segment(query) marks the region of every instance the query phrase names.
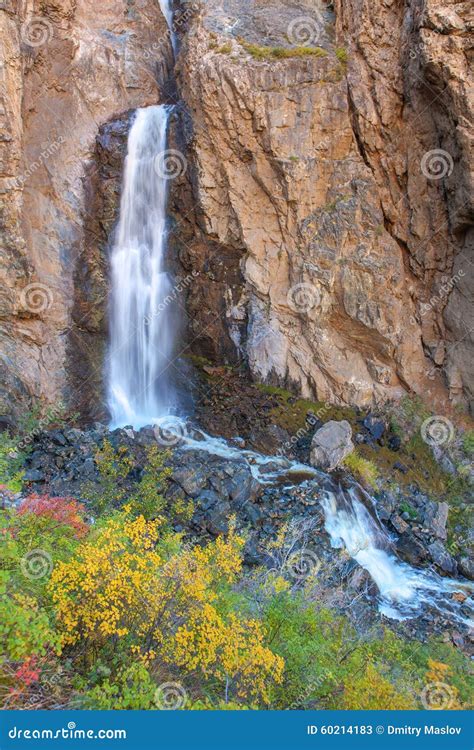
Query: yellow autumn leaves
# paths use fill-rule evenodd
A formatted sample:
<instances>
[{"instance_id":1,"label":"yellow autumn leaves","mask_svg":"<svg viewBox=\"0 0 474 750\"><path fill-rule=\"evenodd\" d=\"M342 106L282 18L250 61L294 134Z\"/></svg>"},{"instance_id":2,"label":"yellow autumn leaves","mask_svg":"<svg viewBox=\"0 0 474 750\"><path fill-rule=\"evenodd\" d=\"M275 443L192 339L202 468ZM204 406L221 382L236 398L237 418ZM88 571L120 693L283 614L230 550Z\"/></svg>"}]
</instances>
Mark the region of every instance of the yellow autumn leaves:
<instances>
[{"instance_id":1,"label":"yellow autumn leaves","mask_svg":"<svg viewBox=\"0 0 474 750\"><path fill-rule=\"evenodd\" d=\"M229 693L242 699L268 702L270 684L281 682L285 662L265 645L265 631L257 620L236 614L228 602L228 592L241 570L243 541L232 530L226 539L220 538L204 547L187 548L177 543L176 536L159 533L163 525L159 518L148 522L142 515L132 519L129 507L106 520L103 526L95 531L70 560L58 564L52 574L49 589L57 611L57 625L63 645L67 647L82 642L86 649L97 650L113 639L120 639L130 650L131 659L139 657L148 667L156 664L223 683Z\"/></svg>"}]
</instances>

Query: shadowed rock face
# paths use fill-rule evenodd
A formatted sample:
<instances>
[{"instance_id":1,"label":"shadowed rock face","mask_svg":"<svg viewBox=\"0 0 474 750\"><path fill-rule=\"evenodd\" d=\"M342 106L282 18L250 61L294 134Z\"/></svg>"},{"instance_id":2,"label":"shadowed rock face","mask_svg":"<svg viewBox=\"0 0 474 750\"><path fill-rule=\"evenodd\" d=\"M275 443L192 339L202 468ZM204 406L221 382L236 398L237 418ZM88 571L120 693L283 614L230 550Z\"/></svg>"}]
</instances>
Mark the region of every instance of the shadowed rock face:
<instances>
[{"instance_id":1,"label":"shadowed rock face","mask_svg":"<svg viewBox=\"0 0 474 750\"><path fill-rule=\"evenodd\" d=\"M187 292L188 346L215 362L242 363L257 380L287 386L307 396L343 404L372 405L413 390L432 399L472 402L473 266L468 242L470 225L468 131L471 115L467 93L467 3L427 0L375 4L362 0L336 0L334 6L307 0L210 0L204 4L182 0L185 22L177 25L182 44L177 67L177 89L170 74L170 44L158 2L114 0L43 3L32 15L24 15L23 5L12 0L2 5L0 23L4 32L2 83L0 190L6 200L0 219L5 262L0 309L2 410L16 418L37 399L56 404L59 398L90 416L102 417L100 399L106 325L107 268L106 249L117 213L129 112L136 107L183 98L172 127L170 146L185 153L188 169L172 184L170 253L187 272L197 273ZM327 54L285 57L281 49L321 46ZM276 54L259 49L263 44L278 49Z\"/></svg>"},{"instance_id":2,"label":"shadowed rock face","mask_svg":"<svg viewBox=\"0 0 474 750\"><path fill-rule=\"evenodd\" d=\"M472 308L467 290L473 267L464 247L468 219L467 86L465 3L456 3L456 9L435 2L370 4L361 0L335 3L335 16L323 3L210 1L186 37L179 61L179 83L193 126L187 152L191 190L175 189L175 215L194 216L194 227L186 225L183 255L188 263L198 265L202 274L191 290L188 307L194 311L190 337L194 351L224 362L239 356L257 380L294 387L304 395L364 406L398 396L407 389L430 396L470 402L469 372L472 365ZM247 43L285 48L301 43L323 46L326 56L277 56ZM218 275L230 256L242 275L227 283Z\"/></svg>"}]
</instances>

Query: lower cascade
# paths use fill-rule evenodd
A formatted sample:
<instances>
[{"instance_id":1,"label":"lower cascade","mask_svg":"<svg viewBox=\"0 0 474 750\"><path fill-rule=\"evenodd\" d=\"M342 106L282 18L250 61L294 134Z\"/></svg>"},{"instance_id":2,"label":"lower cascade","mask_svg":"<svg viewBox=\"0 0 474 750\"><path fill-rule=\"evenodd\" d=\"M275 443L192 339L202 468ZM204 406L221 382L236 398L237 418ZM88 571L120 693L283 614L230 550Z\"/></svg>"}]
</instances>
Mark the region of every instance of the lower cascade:
<instances>
[{"instance_id":1,"label":"lower cascade","mask_svg":"<svg viewBox=\"0 0 474 750\"><path fill-rule=\"evenodd\" d=\"M152 106L137 110L129 135L118 226L111 254L110 341L108 360L108 405L113 427L128 425L140 427L167 413L173 400L170 372L173 368L171 357L174 337L173 330L173 311L168 296L172 286L171 279L164 266L166 243L166 211L167 179L163 160L166 148L168 120L170 108L166 106Z\"/></svg>"},{"instance_id":2,"label":"lower cascade","mask_svg":"<svg viewBox=\"0 0 474 750\"><path fill-rule=\"evenodd\" d=\"M261 485L294 486L298 478L306 477L305 482L312 487L315 495L319 499L325 518L325 528L330 538L332 547L346 549L348 555L367 571L377 587L379 594L379 612L389 619L404 620L417 617L423 614L427 607L431 607L449 620L462 623L470 627L474 626L474 620L464 614L460 603L451 597L456 591L465 593L464 610L469 606L469 599L474 591L474 587L470 581L444 578L433 572L417 569L399 560L394 553L392 540L377 519L374 500L356 483L346 491L328 475L310 466L279 457L262 455L251 450L239 449L222 439L211 437L179 417L170 417L156 421L155 430L159 442L179 444L182 449L198 450L225 458L245 460L249 465L253 476ZM372 513L367 509L366 505L372 508Z\"/></svg>"}]
</instances>

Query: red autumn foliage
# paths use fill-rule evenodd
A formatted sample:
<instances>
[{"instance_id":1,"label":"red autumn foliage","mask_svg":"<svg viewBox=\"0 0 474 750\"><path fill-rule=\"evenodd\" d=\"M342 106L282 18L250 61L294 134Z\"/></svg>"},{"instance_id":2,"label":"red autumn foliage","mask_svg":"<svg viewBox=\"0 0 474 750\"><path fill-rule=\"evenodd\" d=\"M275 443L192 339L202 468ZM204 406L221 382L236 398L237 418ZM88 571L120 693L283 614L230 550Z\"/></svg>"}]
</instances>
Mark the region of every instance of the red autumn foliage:
<instances>
[{"instance_id":1,"label":"red autumn foliage","mask_svg":"<svg viewBox=\"0 0 474 750\"><path fill-rule=\"evenodd\" d=\"M14 675L20 686L29 686L33 683L38 681L40 673L40 671L37 660L37 657L33 655L25 660L18 668L15 672Z\"/></svg>"},{"instance_id":2,"label":"red autumn foliage","mask_svg":"<svg viewBox=\"0 0 474 750\"><path fill-rule=\"evenodd\" d=\"M74 531L75 537L79 539L85 536L88 531L88 526L83 519L84 511L84 506L75 499L71 497L51 497L48 495L31 494L23 500L18 509L18 515L24 515L28 513L32 513L38 516L45 516L56 521L60 524L70 526Z\"/></svg>"}]
</instances>

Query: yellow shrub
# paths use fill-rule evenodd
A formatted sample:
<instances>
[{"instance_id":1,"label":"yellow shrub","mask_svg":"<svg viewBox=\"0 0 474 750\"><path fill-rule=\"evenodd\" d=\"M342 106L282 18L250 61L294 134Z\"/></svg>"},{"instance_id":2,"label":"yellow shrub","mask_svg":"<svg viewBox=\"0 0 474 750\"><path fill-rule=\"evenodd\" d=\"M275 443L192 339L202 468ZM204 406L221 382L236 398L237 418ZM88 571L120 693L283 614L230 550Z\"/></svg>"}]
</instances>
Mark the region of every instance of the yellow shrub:
<instances>
[{"instance_id":1,"label":"yellow shrub","mask_svg":"<svg viewBox=\"0 0 474 750\"><path fill-rule=\"evenodd\" d=\"M417 708L415 699L408 691L404 692L399 690L381 674L373 664L368 664L361 675L351 677L345 685L343 696L343 708L354 710L407 710Z\"/></svg>"},{"instance_id":2,"label":"yellow shrub","mask_svg":"<svg viewBox=\"0 0 474 750\"><path fill-rule=\"evenodd\" d=\"M206 678L218 679L226 684L226 696L232 691L235 695L268 701L268 682L281 680L283 660L264 645L264 630L257 621L242 618L230 612L223 593L241 571L243 541L231 530L226 539L220 538L205 547L179 548L176 535L160 538L161 519L146 521L142 515L132 520L128 507L108 520L95 536L81 546L75 556L66 563L59 563L53 572L50 583L51 594L56 606L58 628L64 645L72 645L84 640L94 653L113 637L123 640L130 651L147 665L167 665L185 672L200 672Z\"/></svg>"}]
</instances>

